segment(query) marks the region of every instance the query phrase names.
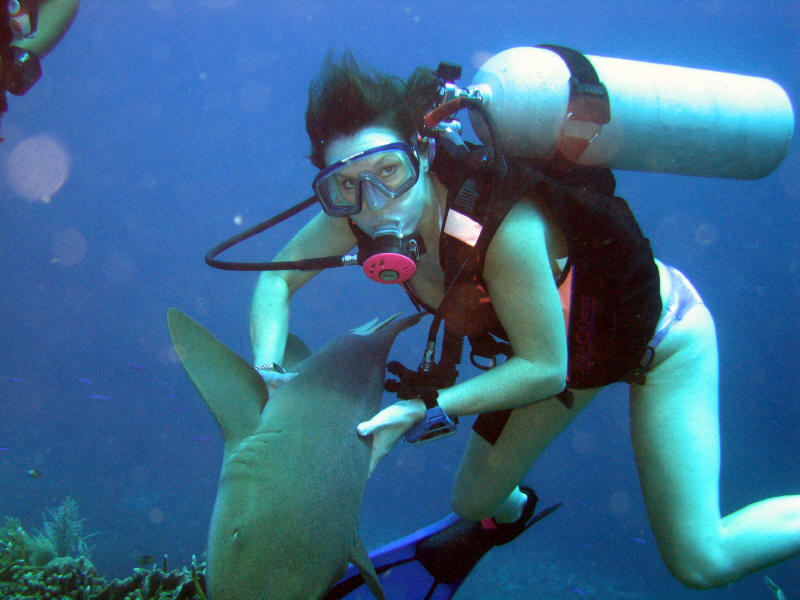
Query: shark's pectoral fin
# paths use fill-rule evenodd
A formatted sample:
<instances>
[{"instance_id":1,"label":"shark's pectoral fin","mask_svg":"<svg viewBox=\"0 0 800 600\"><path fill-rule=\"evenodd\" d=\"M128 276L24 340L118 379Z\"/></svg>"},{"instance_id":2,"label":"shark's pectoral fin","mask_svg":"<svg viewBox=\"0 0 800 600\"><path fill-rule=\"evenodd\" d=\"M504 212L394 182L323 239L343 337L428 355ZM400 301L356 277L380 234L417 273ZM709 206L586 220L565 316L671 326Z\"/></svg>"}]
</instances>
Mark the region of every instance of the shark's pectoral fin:
<instances>
[{"instance_id":1,"label":"shark's pectoral fin","mask_svg":"<svg viewBox=\"0 0 800 600\"><path fill-rule=\"evenodd\" d=\"M171 308L167 316L168 326L175 350L189 377L219 424L226 442L238 439L253 432L257 427L267 395L265 383L255 370L243 359L217 339L198 323L177 309Z\"/></svg>"},{"instance_id":2,"label":"shark's pectoral fin","mask_svg":"<svg viewBox=\"0 0 800 600\"><path fill-rule=\"evenodd\" d=\"M385 595L379 581L378 576L360 537L356 531L354 538L354 543L351 552L350 562L358 567L368 588L378 600L385 600Z\"/></svg>"}]
</instances>

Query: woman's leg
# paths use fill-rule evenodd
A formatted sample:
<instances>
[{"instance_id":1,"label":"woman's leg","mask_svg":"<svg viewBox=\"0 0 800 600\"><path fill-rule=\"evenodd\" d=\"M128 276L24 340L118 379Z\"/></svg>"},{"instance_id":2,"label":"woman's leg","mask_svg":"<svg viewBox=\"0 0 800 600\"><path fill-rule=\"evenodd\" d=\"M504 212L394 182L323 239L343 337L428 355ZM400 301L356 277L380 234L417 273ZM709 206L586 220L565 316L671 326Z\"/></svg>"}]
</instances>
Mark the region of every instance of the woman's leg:
<instances>
[{"instance_id":1,"label":"woman's leg","mask_svg":"<svg viewBox=\"0 0 800 600\"><path fill-rule=\"evenodd\" d=\"M656 366L650 373L644 386L633 385L631 391L631 430L638 471L651 526L666 564L672 573L687 586L698 588L715 587L735 580L754 571L788 558L800 552L800 495L766 499L724 517L720 515L719 500L720 451L718 411L718 358L714 323L706 307L698 303L682 319L674 324L658 349Z\"/></svg>"},{"instance_id":2,"label":"woman's leg","mask_svg":"<svg viewBox=\"0 0 800 600\"><path fill-rule=\"evenodd\" d=\"M452 502L453 510L465 519L478 520L494 516L500 521L512 521L514 511L519 512L526 497L516 487L544 450L588 404L596 394L598 390L575 390L573 407L569 410L556 397L514 409L495 444L491 444L473 431L456 477Z\"/></svg>"}]
</instances>

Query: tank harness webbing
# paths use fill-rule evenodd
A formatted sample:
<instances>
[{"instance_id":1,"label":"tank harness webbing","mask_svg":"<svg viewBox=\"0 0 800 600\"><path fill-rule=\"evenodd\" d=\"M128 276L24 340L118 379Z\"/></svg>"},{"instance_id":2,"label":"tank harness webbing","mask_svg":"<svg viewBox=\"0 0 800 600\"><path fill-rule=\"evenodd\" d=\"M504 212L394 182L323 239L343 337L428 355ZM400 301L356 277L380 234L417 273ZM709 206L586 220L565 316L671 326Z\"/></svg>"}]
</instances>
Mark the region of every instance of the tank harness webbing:
<instances>
[{"instance_id":1,"label":"tank harness webbing","mask_svg":"<svg viewBox=\"0 0 800 600\"><path fill-rule=\"evenodd\" d=\"M570 72L569 84L570 88L567 114L563 124L554 163L564 162L568 164L575 163L599 133L602 126L610 121L610 103L607 90L590 61L581 52L562 46L544 44L537 47L549 50L561 57Z\"/></svg>"}]
</instances>

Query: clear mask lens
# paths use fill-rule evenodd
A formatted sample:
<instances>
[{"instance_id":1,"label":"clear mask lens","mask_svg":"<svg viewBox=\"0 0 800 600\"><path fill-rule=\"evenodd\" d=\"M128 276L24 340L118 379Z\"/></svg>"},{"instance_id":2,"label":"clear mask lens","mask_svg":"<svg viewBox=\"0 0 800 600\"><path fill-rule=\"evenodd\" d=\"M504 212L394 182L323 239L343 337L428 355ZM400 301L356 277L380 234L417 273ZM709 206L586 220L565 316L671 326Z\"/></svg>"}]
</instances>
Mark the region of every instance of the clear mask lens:
<instances>
[{"instance_id":1,"label":"clear mask lens","mask_svg":"<svg viewBox=\"0 0 800 600\"><path fill-rule=\"evenodd\" d=\"M356 214L361 211L365 198L370 210L380 210L385 204L387 199L394 199L409 190L417 181L419 174L419 162L413 150L406 144L398 142L365 151L338 162L321 171L312 183L315 193L326 213L335 216L346 216Z\"/></svg>"}]
</instances>

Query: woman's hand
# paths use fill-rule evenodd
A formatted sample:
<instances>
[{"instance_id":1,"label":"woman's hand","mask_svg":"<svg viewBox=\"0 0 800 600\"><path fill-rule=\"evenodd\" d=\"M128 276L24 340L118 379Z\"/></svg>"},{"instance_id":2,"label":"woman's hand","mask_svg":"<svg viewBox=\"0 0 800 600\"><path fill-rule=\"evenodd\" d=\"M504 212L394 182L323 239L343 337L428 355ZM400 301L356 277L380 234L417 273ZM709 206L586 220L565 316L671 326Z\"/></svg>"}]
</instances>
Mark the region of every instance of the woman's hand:
<instances>
[{"instance_id":1,"label":"woman's hand","mask_svg":"<svg viewBox=\"0 0 800 600\"><path fill-rule=\"evenodd\" d=\"M406 431L425 417L425 404L421 399L400 400L382 410L371 419L361 423L357 427L357 433L363 437L373 435L371 459L369 469L370 476L376 466L389 452Z\"/></svg>"},{"instance_id":2,"label":"woman's hand","mask_svg":"<svg viewBox=\"0 0 800 600\"><path fill-rule=\"evenodd\" d=\"M297 373L282 373L272 370L263 370L259 369L257 371L266 384L269 394L273 394L280 386L297 376Z\"/></svg>"}]
</instances>

